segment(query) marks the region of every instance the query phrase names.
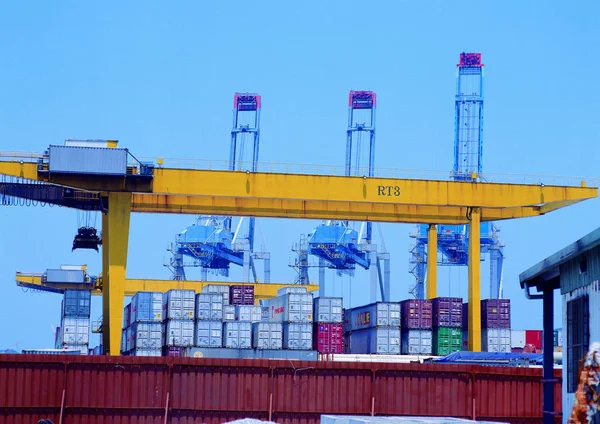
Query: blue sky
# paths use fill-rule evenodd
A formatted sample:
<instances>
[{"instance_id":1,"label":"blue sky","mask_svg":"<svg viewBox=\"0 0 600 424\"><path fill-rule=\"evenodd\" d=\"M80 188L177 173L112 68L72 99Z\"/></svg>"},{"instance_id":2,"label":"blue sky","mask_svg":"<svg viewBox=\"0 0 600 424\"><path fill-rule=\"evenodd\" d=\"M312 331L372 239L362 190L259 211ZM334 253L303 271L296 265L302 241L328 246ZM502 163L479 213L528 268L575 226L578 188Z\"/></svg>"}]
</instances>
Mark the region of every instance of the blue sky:
<instances>
[{"instance_id":1,"label":"blue sky","mask_svg":"<svg viewBox=\"0 0 600 424\"><path fill-rule=\"evenodd\" d=\"M255 91L263 96L260 162L343 164L348 90L376 90L378 98L376 166L448 170L452 168L455 68L460 51L482 51L485 66L484 172L597 176L600 134L596 123L599 110L600 32L597 22L600 6L596 1L577 2L577 8L562 2L397 1L365 3L348 1L308 2L293 5L279 2L158 2L62 2L5 3L0 19L0 49L3 59L0 83L0 150L43 151L50 143L61 143L66 138L116 138L136 156L228 159L233 94L237 91ZM61 295L25 292L14 284L14 271L41 271L64 264L87 264L93 274L100 272L101 255L93 251L70 251L77 224L76 211L45 207L0 207L0 296L0 347L50 347L53 343L52 325L59 325ZM505 294L513 303L512 328L541 328L541 302L527 301L518 286L518 273L597 227L600 203L596 199L541 217L500 223L506 256L504 278ZM133 215L131 224L128 277L169 278L166 247L178 232L195 219L191 216ZM318 222L264 219L260 221L267 247L272 253L272 281L292 281L295 272L288 265L291 244ZM395 300L405 299L413 277L408 273L409 225L382 225L392 260L392 295ZM339 294L343 283L347 304L356 305L368 294L367 272L359 272L352 282L328 275L331 293ZM466 268L439 271L441 294L466 295ZM99 299L94 299L92 317L101 316ZM485 279L481 290L486 297L489 287ZM489 264L481 264L486 279Z\"/></svg>"}]
</instances>

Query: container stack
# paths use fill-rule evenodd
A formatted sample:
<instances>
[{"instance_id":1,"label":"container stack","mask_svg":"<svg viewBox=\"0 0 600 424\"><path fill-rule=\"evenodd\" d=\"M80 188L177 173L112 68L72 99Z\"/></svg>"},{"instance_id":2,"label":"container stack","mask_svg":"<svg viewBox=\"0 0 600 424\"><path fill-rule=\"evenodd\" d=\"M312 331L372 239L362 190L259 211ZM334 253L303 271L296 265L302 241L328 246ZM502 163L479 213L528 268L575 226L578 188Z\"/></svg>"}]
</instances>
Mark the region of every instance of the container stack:
<instances>
[{"instance_id":1,"label":"container stack","mask_svg":"<svg viewBox=\"0 0 600 424\"><path fill-rule=\"evenodd\" d=\"M432 300L416 299L410 299L401 302L402 320L402 354L417 355L432 355L432 332L433 324L432 320L433 310Z\"/></svg>"},{"instance_id":2,"label":"container stack","mask_svg":"<svg viewBox=\"0 0 600 424\"><path fill-rule=\"evenodd\" d=\"M238 321L234 322L224 322L224 343L226 348L244 349L248 349L252 347L252 322L247 322Z\"/></svg>"},{"instance_id":3,"label":"container stack","mask_svg":"<svg viewBox=\"0 0 600 424\"><path fill-rule=\"evenodd\" d=\"M400 304L396 303L377 302L345 311L344 325L351 354L400 354L400 344L401 339L400 328L401 321L400 310Z\"/></svg>"},{"instance_id":4,"label":"container stack","mask_svg":"<svg viewBox=\"0 0 600 424\"><path fill-rule=\"evenodd\" d=\"M481 327L482 329L481 344L482 351L493 352L511 352L510 303L510 299L486 299L481 301ZM466 302L463 306L463 347L465 346L468 335L468 305Z\"/></svg>"},{"instance_id":5,"label":"container stack","mask_svg":"<svg viewBox=\"0 0 600 424\"><path fill-rule=\"evenodd\" d=\"M162 322L164 317L163 312L163 294L159 292L138 292L133 296L129 305L125 307L124 314L125 334L126 332L125 348L130 356L161 356L162 338Z\"/></svg>"},{"instance_id":6,"label":"container stack","mask_svg":"<svg viewBox=\"0 0 600 424\"><path fill-rule=\"evenodd\" d=\"M222 294L223 298L223 305L230 305L230 300L229 296L230 290L229 286L224 284L208 284L202 288L202 293L211 294L215 293Z\"/></svg>"},{"instance_id":7,"label":"container stack","mask_svg":"<svg viewBox=\"0 0 600 424\"><path fill-rule=\"evenodd\" d=\"M256 322L252 324L252 348L262 350L271 349L280 350L283 346L283 327L282 323L274 322Z\"/></svg>"},{"instance_id":8,"label":"container stack","mask_svg":"<svg viewBox=\"0 0 600 424\"><path fill-rule=\"evenodd\" d=\"M169 290L163 297L163 311L165 320L163 324L164 341L163 346L168 347L191 347L194 343L195 294L193 290Z\"/></svg>"},{"instance_id":9,"label":"container stack","mask_svg":"<svg viewBox=\"0 0 600 424\"><path fill-rule=\"evenodd\" d=\"M327 354L342 354L344 351L344 334L342 320L343 299L334 297L319 297L314 300L314 308L313 345L317 352Z\"/></svg>"},{"instance_id":10,"label":"container stack","mask_svg":"<svg viewBox=\"0 0 600 424\"><path fill-rule=\"evenodd\" d=\"M82 354L88 354L90 323L91 301L91 292L87 290L65 290L61 308L61 324L60 328L55 336L55 347L59 349L79 350Z\"/></svg>"},{"instance_id":11,"label":"container stack","mask_svg":"<svg viewBox=\"0 0 600 424\"><path fill-rule=\"evenodd\" d=\"M283 335L283 349L300 350L311 350L313 343L313 297L312 293L307 293L304 288L285 288L285 290L279 292L282 294L268 301L268 322L278 322L282 323ZM299 289L303 292L293 292Z\"/></svg>"},{"instance_id":12,"label":"container stack","mask_svg":"<svg viewBox=\"0 0 600 424\"><path fill-rule=\"evenodd\" d=\"M433 333L432 354L440 356L444 356L457 351L461 351L462 347L462 298L440 297L432 300L433 324Z\"/></svg>"},{"instance_id":13,"label":"container stack","mask_svg":"<svg viewBox=\"0 0 600 424\"><path fill-rule=\"evenodd\" d=\"M233 285L229 287L229 303L232 305L255 305L254 289L254 285Z\"/></svg>"},{"instance_id":14,"label":"container stack","mask_svg":"<svg viewBox=\"0 0 600 424\"><path fill-rule=\"evenodd\" d=\"M212 292L214 293L203 293L195 295L195 307L194 340L193 345L197 347L212 347L219 348L223 346L223 322L224 298L223 293Z\"/></svg>"}]
</instances>

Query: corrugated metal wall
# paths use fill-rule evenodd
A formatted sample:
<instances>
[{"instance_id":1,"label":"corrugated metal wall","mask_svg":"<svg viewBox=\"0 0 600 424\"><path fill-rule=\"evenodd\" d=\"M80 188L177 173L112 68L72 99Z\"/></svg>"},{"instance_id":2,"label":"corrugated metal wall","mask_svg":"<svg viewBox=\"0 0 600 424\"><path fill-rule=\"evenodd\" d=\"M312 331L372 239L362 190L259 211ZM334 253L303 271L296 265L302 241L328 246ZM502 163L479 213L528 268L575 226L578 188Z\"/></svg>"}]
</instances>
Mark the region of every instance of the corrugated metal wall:
<instances>
[{"instance_id":1,"label":"corrugated metal wall","mask_svg":"<svg viewBox=\"0 0 600 424\"><path fill-rule=\"evenodd\" d=\"M109 424L171 423L175 424L216 423L247 417L292 424L319 423L320 414L399 415L447 416L515 423L541 423L541 369L446 365L283 361L220 359L69 356L47 355L0 355L0 422L7 424L30 424L42 418L50 418L57 424ZM556 387L556 405L560 408L561 386Z\"/></svg>"},{"instance_id":2,"label":"corrugated metal wall","mask_svg":"<svg viewBox=\"0 0 600 424\"><path fill-rule=\"evenodd\" d=\"M573 259L560 266L560 275L561 293L564 294L571 292L576 289L587 285L594 281L600 280L600 246L599 246L578 255ZM580 272L580 264L581 260L585 260L587 268L586 272Z\"/></svg>"}]
</instances>

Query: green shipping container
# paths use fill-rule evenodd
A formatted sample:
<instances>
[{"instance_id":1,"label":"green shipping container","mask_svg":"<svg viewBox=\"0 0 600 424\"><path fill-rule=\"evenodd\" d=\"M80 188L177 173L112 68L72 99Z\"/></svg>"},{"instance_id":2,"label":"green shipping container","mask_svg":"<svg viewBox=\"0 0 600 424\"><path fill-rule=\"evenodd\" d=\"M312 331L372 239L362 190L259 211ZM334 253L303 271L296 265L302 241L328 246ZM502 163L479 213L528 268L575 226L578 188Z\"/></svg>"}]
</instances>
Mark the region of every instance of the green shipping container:
<instances>
[{"instance_id":1,"label":"green shipping container","mask_svg":"<svg viewBox=\"0 0 600 424\"><path fill-rule=\"evenodd\" d=\"M462 329L460 328L440 327L433 330L433 343L432 350L434 355L444 356L454 352L462 350Z\"/></svg>"}]
</instances>

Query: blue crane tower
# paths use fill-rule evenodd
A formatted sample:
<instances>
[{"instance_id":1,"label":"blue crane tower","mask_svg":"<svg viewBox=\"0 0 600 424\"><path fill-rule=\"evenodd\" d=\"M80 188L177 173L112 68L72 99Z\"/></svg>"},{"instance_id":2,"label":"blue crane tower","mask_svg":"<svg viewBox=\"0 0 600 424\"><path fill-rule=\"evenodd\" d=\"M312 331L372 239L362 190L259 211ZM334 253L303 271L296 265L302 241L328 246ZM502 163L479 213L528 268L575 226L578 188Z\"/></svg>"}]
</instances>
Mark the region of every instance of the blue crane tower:
<instances>
[{"instance_id":1,"label":"blue crane tower","mask_svg":"<svg viewBox=\"0 0 600 424\"><path fill-rule=\"evenodd\" d=\"M168 266L172 270L175 280L186 280L185 267L201 267L202 280L207 280L208 272L223 276L229 276L229 265L233 264L243 267L243 281L250 281L250 271L252 275L252 281L259 282L255 265L255 260L263 260L264 282L270 282L270 253L262 251L255 251L255 217L240 218L234 233L232 229L232 217L200 216L195 223L176 236L175 244L170 246L172 257ZM228 170L256 172L259 152L261 96L254 93L235 93L234 98L233 123L231 134L231 144ZM247 222L246 234L242 234L244 221ZM192 261L185 262L184 258L188 258ZM249 158L245 157L247 153L251 154Z\"/></svg>"},{"instance_id":2,"label":"blue crane tower","mask_svg":"<svg viewBox=\"0 0 600 424\"><path fill-rule=\"evenodd\" d=\"M319 263L319 296L325 296L325 269L334 269L339 274L354 276L356 265L371 271L370 288L371 301L377 301L377 282L379 282L382 299L388 300L390 292L390 276L389 255L385 250L385 246L378 252L377 245L373 244L372 231L372 222L361 223L360 233L353 228L348 221L329 221L316 227L308 236L308 240L302 239L293 249L299 256L293 265L297 270L299 275L297 282L308 283L308 254L318 257ZM345 176L373 177L374 173L376 94L371 91L350 91L345 163ZM363 164L366 159L368 166Z\"/></svg>"},{"instance_id":3,"label":"blue crane tower","mask_svg":"<svg viewBox=\"0 0 600 424\"><path fill-rule=\"evenodd\" d=\"M482 170L483 126L483 65L480 53L462 53L457 68L457 76L455 102L454 145L454 165L451 177L454 181L483 181ZM468 266L468 233L466 225L437 225L439 257L437 263L442 266ZM503 246L499 239L499 227L489 222L481 223L481 253L490 253L490 298L502 298ZM415 276L416 282L409 292L417 298L424 299L424 286L426 275L426 246L428 242L428 225L420 224L409 236L417 240L410 250L411 254L409 272Z\"/></svg>"}]
</instances>

